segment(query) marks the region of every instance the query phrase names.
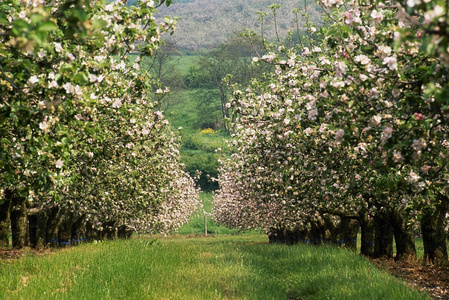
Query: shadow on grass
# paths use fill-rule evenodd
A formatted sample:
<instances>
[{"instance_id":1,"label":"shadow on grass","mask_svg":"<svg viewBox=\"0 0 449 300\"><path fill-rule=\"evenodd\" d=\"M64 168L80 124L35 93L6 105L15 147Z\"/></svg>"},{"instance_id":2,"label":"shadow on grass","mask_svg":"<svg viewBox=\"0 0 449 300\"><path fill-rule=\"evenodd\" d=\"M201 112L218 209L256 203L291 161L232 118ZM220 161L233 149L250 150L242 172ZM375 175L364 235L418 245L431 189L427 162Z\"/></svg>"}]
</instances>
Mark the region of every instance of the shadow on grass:
<instances>
[{"instance_id":1,"label":"shadow on grass","mask_svg":"<svg viewBox=\"0 0 449 300\"><path fill-rule=\"evenodd\" d=\"M329 246L294 245L294 246L268 244L264 245L245 245L241 244L239 248L251 272L246 280L254 281L249 285L258 286L270 285L274 288L282 290L286 299L408 299L429 299L428 295L418 291L412 290L406 284L377 268L366 259L345 249Z\"/></svg>"}]
</instances>

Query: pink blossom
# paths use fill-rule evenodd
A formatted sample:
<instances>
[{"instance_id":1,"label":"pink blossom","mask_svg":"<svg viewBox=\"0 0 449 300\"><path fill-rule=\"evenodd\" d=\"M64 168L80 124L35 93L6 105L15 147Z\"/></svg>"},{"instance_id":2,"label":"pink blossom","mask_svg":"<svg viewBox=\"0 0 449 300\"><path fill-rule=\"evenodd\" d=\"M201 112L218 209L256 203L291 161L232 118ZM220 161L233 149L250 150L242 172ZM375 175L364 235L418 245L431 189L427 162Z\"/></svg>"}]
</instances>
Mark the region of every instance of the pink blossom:
<instances>
[{"instance_id":1,"label":"pink blossom","mask_svg":"<svg viewBox=\"0 0 449 300\"><path fill-rule=\"evenodd\" d=\"M337 143L341 143L344 139L344 137L345 131L343 129L339 129L335 134L335 139Z\"/></svg>"},{"instance_id":2,"label":"pink blossom","mask_svg":"<svg viewBox=\"0 0 449 300\"><path fill-rule=\"evenodd\" d=\"M425 118L425 117L423 114L419 113L414 113L415 116L418 121L424 120Z\"/></svg>"},{"instance_id":3,"label":"pink blossom","mask_svg":"<svg viewBox=\"0 0 449 300\"><path fill-rule=\"evenodd\" d=\"M392 56L390 57L388 57L384 58L383 63L385 65L387 65L390 70L396 70L397 68L397 61L396 57Z\"/></svg>"},{"instance_id":4,"label":"pink blossom","mask_svg":"<svg viewBox=\"0 0 449 300\"><path fill-rule=\"evenodd\" d=\"M55 162L55 167L61 169L63 167L64 163L64 161L63 161L60 159Z\"/></svg>"},{"instance_id":5,"label":"pink blossom","mask_svg":"<svg viewBox=\"0 0 449 300\"><path fill-rule=\"evenodd\" d=\"M35 75L34 75L30 77L28 81L28 84L32 86L33 85L38 82L39 82L39 80L37 76Z\"/></svg>"},{"instance_id":6,"label":"pink blossom","mask_svg":"<svg viewBox=\"0 0 449 300\"><path fill-rule=\"evenodd\" d=\"M386 140L391 138L394 131L392 127L390 126L389 126L385 128L382 133L382 140Z\"/></svg>"}]
</instances>

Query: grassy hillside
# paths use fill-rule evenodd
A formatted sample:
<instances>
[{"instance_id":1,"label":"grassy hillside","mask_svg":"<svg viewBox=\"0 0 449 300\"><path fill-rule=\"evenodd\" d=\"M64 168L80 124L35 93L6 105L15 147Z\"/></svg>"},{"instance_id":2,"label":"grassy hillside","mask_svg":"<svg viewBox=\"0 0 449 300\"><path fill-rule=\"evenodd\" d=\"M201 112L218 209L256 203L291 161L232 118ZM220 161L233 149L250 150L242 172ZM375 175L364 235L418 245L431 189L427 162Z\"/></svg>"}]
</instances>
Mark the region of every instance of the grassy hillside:
<instances>
[{"instance_id":1,"label":"grassy hillside","mask_svg":"<svg viewBox=\"0 0 449 300\"><path fill-rule=\"evenodd\" d=\"M181 89L173 90L167 99L165 115L170 122L173 128L182 128L179 132L182 138L181 156L187 170L191 175L195 175L196 171L200 170L202 173L200 184L203 189L208 191L217 188L217 183L209 180L208 177L217 177L218 157L220 156L214 151L219 148L226 149L225 139L229 138L229 134L222 130L212 130L198 126L198 121L202 116L202 112L198 106L198 99L196 99L196 90L191 88L186 89ZM190 56L185 55L175 58L177 71L185 77L190 67L196 64L199 58L198 56ZM213 101L220 101L218 98Z\"/></svg>"},{"instance_id":2,"label":"grassy hillside","mask_svg":"<svg viewBox=\"0 0 449 300\"><path fill-rule=\"evenodd\" d=\"M412 290L404 283L377 268L366 259L342 248L326 247L272 245L268 244L266 236L257 235L253 236L227 236L211 238L198 238L192 239L175 237L156 239L139 239L87 244L42 257L29 256L15 261L0 261L0 299L184 299L355 299L429 299L428 295Z\"/></svg>"},{"instance_id":3,"label":"grassy hillside","mask_svg":"<svg viewBox=\"0 0 449 300\"><path fill-rule=\"evenodd\" d=\"M201 48L209 48L225 41L233 31L239 31L243 28L251 29L260 34L260 25L258 12L263 11L268 12L265 27L266 38L275 38L274 20L269 8L270 5L274 3L281 5L277 16L278 28L278 32L282 37L286 37L289 31L296 28L295 21L295 16L292 12L293 9L300 8L304 9L304 1L288 0L247 0L243 1L225 0L194 0L196 1L185 3L176 3L168 7L159 7L160 15L168 15L174 17L180 17L177 27L176 33L172 37L181 48L191 50L197 50ZM311 21L315 22L320 20L320 7L313 1L308 1L308 11L311 16ZM304 24L304 19L300 16L300 24Z\"/></svg>"}]
</instances>

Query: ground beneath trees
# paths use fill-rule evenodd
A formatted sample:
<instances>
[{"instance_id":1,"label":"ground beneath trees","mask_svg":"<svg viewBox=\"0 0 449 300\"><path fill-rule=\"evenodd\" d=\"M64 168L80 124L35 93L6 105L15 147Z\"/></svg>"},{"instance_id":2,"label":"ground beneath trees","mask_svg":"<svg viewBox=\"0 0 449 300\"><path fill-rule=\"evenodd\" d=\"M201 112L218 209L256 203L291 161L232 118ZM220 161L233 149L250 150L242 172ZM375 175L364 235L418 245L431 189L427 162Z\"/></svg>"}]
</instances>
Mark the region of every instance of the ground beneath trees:
<instances>
[{"instance_id":1,"label":"ground beneath trees","mask_svg":"<svg viewBox=\"0 0 449 300\"><path fill-rule=\"evenodd\" d=\"M409 285L420 290L429 292L435 299L449 299L449 267L441 267L433 265L423 265L421 261L396 261L392 259L376 259L371 261L380 268L385 270L394 276L399 278L409 283ZM38 256L55 253L55 249L46 249L38 251L27 248L22 250L10 249L0 249L0 260L8 262L15 259L30 255L36 255Z\"/></svg>"},{"instance_id":2,"label":"ground beneath trees","mask_svg":"<svg viewBox=\"0 0 449 300\"><path fill-rule=\"evenodd\" d=\"M36 256L41 256L56 253L56 249L48 248L41 250L36 250L29 248L19 249L21 250L15 249L5 249L0 248L0 260L8 262L13 261L11 260L18 259L24 257L33 255ZM61 249L57 249L58 251L63 250L62 247Z\"/></svg>"},{"instance_id":3,"label":"ground beneath trees","mask_svg":"<svg viewBox=\"0 0 449 300\"><path fill-rule=\"evenodd\" d=\"M411 286L430 293L435 299L449 299L449 267L441 267L433 265L425 265L420 261L398 261L381 259L377 259L372 261L379 267L385 270L391 274L409 283Z\"/></svg>"}]
</instances>

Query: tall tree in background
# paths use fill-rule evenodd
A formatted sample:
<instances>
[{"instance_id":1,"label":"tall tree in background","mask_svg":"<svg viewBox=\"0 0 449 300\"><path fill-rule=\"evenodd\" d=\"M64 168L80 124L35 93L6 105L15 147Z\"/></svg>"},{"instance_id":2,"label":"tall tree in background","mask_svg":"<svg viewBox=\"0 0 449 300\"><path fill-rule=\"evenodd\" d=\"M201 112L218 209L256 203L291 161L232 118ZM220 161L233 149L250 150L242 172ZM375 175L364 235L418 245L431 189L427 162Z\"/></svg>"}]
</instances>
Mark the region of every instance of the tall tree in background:
<instances>
[{"instance_id":1,"label":"tall tree in background","mask_svg":"<svg viewBox=\"0 0 449 300\"><path fill-rule=\"evenodd\" d=\"M197 66L191 68L187 81L190 86L198 89L195 95L198 102L199 119L198 127L202 128L206 127L231 129L224 120L228 120L232 119L232 114L230 110L229 100L231 96L231 92L230 88L232 84L246 85L254 78L260 77L263 72L267 70L267 65L257 65L252 64L252 58L263 53L263 45L261 37L253 33L244 31L242 32L236 32L230 37L226 43L220 45L215 49L206 53L200 57ZM216 123L211 125L211 121Z\"/></svg>"}]
</instances>

